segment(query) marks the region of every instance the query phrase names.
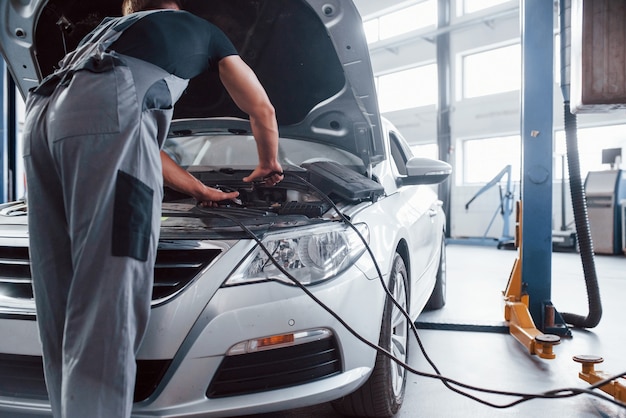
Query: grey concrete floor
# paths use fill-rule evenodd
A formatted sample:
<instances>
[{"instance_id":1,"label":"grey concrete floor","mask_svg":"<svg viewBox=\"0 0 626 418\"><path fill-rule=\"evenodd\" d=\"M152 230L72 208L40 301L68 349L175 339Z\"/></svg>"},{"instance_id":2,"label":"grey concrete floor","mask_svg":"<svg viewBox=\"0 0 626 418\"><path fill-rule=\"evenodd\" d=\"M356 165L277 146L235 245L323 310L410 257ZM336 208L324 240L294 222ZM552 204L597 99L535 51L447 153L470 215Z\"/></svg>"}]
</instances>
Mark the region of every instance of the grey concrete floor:
<instances>
[{"instance_id":1,"label":"grey concrete floor","mask_svg":"<svg viewBox=\"0 0 626 418\"><path fill-rule=\"evenodd\" d=\"M561 345L555 346L556 360L544 360L528 353L525 347L507 333L456 331L434 329L420 329L418 334L428 354L444 376L481 388L533 394L561 388L583 388L588 384L577 377L580 365L572 361L572 355L591 354L602 356L606 360L595 368L611 374L626 372L626 305L626 256L612 256L596 255L595 260L603 307L603 315L599 326L588 330L572 329L572 337L562 339ZM417 322L489 325L504 325L502 294L518 252L480 246L448 245L448 297L446 306L438 311L423 313ZM493 408L450 391L438 380L410 374L403 407L396 416L400 418L429 417L575 417L609 417L626 418L626 407L622 408L588 395L556 400L531 400L509 408ZM588 305L580 255L576 253L552 253L552 301L558 311L588 315ZM246 416L252 418L339 417L327 403L316 406L275 413ZM416 343L412 341L409 364L419 371L433 373ZM470 394L499 405L505 405L520 398L490 395L474 391Z\"/></svg>"}]
</instances>

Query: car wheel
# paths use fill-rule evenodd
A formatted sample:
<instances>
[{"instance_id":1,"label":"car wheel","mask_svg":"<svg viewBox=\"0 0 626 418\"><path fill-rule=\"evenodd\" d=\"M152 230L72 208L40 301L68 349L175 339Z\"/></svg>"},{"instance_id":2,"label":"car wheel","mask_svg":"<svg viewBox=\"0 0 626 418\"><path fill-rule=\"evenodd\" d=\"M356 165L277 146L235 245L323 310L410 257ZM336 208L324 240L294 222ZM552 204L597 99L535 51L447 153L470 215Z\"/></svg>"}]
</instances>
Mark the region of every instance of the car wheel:
<instances>
[{"instance_id":1,"label":"car wheel","mask_svg":"<svg viewBox=\"0 0 626 418\"><path fill-rule=\"evenodd\" d=\"M431 295L425 307L426 310L434 310L443 308L446 302L446 288L447 274L446 249L445 238L442 238L441 245L440 260L436 278L435 286Z\"/></svg>"},{"instance_id":2,"label":"car wheel","mask_svg":"<svg viewBox=\"0 0 626 418\"><path fill-rule=\"evenodd\" d=\"M341 414L349 416L368 417L392 417L397 413L403 402L406 387L407 373L404 368L381 353L377 353L374 369L368 380L355 392L333 402L334 409ZM408 343L409 321L388 296L384 310L379 341L379 345L401 361L406 362L408 355ZM400 255L396 254L394 260L389 283L390 292L404 309L408 310L408 284L407 272L404 262Z\"/></svg>"}]
</instances>

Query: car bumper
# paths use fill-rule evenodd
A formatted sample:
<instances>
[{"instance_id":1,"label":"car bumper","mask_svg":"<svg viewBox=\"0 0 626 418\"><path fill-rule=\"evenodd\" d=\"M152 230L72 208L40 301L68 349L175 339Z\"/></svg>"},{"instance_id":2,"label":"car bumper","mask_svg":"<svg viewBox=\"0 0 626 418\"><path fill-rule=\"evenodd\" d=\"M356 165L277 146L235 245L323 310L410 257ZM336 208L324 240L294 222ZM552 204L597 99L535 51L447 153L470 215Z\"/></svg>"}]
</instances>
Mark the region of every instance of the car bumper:
<instances>
[{"instance_id":1,"label":"car bumper","mask_svg":"<svg viewBox=\"0 0 626 418\"><path fill-rule=\"evenodd\" d=\"M216 289L209 302L205 298L202 309L197 309L198 302L192 300L202 292L200 283L195 283L175 300L153 309L148 332L138 356L139 369L144 369L136 384L144 384L143 394L134 406L133 416L191 417L200 416L231 416L288 409L326 402L351 393L367 379L375 363L375 351L356 338L335 318L298 287L272 282ZM225 358L239 356L225 356L231 347L251 339L321 329L330 331L328 342L335 352L331 356L337 368L309 376L303 371L294 381L287 370L264 386L253 385L252 390L222 390L217 397L210 394L209 389L220 372ZM364 272L355 264L339 277L324 283L308 287L314 295L364 338L376 345L378 340L385 295L379 281L368 279L373 272ZM36 370L32 372L33 381L22 385L19 393L0 392L0 410L44 415L50 410L46 399L42 397L43 372ZM0 319L0 329L15 329L18 340L8 345L0 343L0 353L8 353L4 363L14 357L41 360L35 321ZM302 349L313 356L327 350L317 342L302 343ZM264 351L283 358L283 347ZM146 370L145 365L160 362L160 370ZM325 366L323 358L313 365L315 371ZM240 358L248 357L255 369L254 359L246 354ZM294 357L294 370L301 363ZM173 340L171 335L180 335L180 340ZM190 318L189 313L195 310L198 314ZM145 385L146 375L151 380ZM175 314L182 310L186 315ZM258 365L267 368L267 364Z\"/></svg>"}]
</instances>

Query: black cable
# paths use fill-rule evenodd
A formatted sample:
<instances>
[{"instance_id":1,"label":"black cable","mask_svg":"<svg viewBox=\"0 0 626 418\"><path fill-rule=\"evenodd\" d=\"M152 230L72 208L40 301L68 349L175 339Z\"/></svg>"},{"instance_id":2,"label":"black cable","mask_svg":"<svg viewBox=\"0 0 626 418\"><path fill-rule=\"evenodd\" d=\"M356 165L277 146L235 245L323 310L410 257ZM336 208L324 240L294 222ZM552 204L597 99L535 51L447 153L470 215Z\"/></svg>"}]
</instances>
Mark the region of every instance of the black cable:
<instances>
[{"instance_id":1,"label":"black cable","mask_svg":"<svg viewBox=\"0 0 626 418\"><path fill-rule=\"evenodd\" d=\"M317 304L334 318L350 333L361 342L403 367L407 371L419 376L440 380L447 388L454 392L484 405L498 409L506 409L533 399L557 399L573 397L583 394L588 394L610 402L621 407L626 408L625 404L592 391L621 377L626 376L626 372L614 376L583 389L577 388L567 388L557 389L541 393L529 393L513 392L482 388L460 382L442 375L441 373L427 353L415 326L408 313L398 302L388 288L376 259L367 241L353 223L344 215L330 198L315 186L300 176L292 174L308 187L312 189L332 207L346 225L353 229L362 241L374 265L384 290L388 297L407 319L419 346L422 354L436 374L418 371L383 348L365 339L336 313L319 299L303 284L294 277L278 262L256 234L237 218L215 209L198 207L200 211L213 214L229 220L237 225L252 238L277 268L283 274ZM480 398L451 385L478 392L504 396L519 397L520 399L504 404L497 404Z\"/></svg>"},{"instance_id":2,"label":"black cable","mask_svg":"<svg viewBox=\"0 0 626 418\"><path fill-rule=\"evenodd\" d=\"M368 341L350 326L329 307L320 300L301 283L288 272L274 259L272 254L252 231L240 221L234 217L208 209L201 209L230 220L238 225L255 240L260 247L280 271L309 297L338 321L349 332L359 340L371 348L381 353L410 372L419 376L437 379L443 382L452 391L475 401L494 408L503 409L511 407L527 401L540 398L549 399L558 399L571 397L589 393L620 406L626 406L611 399L591 391L596 386L601 386L622 376L626 376L626 372L597 385L592 386L587 389L571 388L565 388L537 394L529 394L517 392L512 392L481 388L463 383L439 374L432 374L419 371L413 368L406 363L398 359L386 350L379 346ZM505 404L496 404L482 399L453 387L449 384L456 385L463 388L480 392L498 395L521 397L521 399ZM423 347L418 336L419 347Z\"/></svg>"},{"instance_id":3,"label":"black cable","mask_svg":"<svg viewBox=\"0 0 626 418\"><path fill-rule=\"evenodd\" d=\"M410 317L409 313L405 310L395 298L385 283L383 274L377 261L367 241L360 232L354 225L339 209L334 202L325 193L302 177L294 174L303 184L312 189L330 205L339 216L345 224L352 228L363 243L374 265L382 287L389 298L396 307L408 321L423 356L436 374L436 376L423 374L415 370L380 347L376 345L375 349L380 349L383 354L412 373L428 377L432 377L439 378L448 389L461 395L482 403L487 402L461 391L449 385L452 383L470 389L479 390L477 387L467 386L458 382L443 377L437 366L428 354L418 333L416 326ZM515 394L502 392L501 395L518 396ZM498 407L498 405L487 403L488 406ZM495 392L485 389L483 390L488 393L493 393ZM349 331L354 334L354 331Z\"/></svg>"}]
</instances>

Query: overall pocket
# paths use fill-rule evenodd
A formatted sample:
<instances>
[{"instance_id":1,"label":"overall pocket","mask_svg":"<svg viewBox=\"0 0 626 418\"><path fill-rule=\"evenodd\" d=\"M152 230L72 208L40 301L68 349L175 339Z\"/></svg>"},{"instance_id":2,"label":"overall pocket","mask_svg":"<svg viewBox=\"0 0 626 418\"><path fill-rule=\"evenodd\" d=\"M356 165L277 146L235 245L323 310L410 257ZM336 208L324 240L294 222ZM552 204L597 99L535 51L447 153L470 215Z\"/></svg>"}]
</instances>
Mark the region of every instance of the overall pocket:
<instances>
[{"instance_id":1,"label":"overall pocket","mask_svg":"<svg viewBox=\"0 0 626 418\"><path fill-rule=\"evenodd\" d=\"M68 86L58 86L53 95L48 111L48 119L50 126L49 134L54 141L76 136L116 133L120 131L118 97L119 82L115 68L104 72L96 73L86 70L74 71Z\"/></svg>"},{"instance_id":2,"label":"overall pocket","mask_svg":"<svg viewBox=\"0 0 626 418\"><path fill-rule=\"evenodd\" d=\"M123 171L119 170L117 174L115 193L114 212L112 238L112 256L129 257L142 261L147 261L151 238L153 198L154 190L140 180Z\"/></svg>"}]
</instances>

